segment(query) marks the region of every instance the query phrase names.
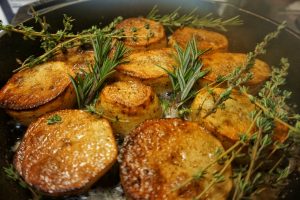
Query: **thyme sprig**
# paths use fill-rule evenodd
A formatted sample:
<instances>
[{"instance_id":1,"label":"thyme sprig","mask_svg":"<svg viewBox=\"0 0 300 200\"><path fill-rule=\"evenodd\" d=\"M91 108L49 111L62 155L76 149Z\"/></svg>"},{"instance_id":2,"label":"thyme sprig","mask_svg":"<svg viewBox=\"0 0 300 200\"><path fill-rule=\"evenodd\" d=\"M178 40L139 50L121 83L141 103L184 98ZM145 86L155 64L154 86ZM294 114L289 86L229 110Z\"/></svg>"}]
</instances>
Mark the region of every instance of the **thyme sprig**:
<instances>
[{"instance_id":1,"label":"thyme sprig","mask_svg":"<svg viewBox=\"0 0 300 200\"><path fill-rule=\"evenodd\" d=\"M92 102L105 81L115 70L114 69L115 67L123 62L123 58L127 51L127 50L122 42L118 41L113 45L112 39L104 36L102 32L98 32L96 37L93 41L94 55L95 64L93 66L89 65L89 70L83 70L74 78L70 76L70 78L75 89L76 94L77 98L78 107L83 108ZM112 57L110 54L115 46L115 50Z\"/></svg>"},{"instance_id":2,"label":"thyme sprig","mask_svg":"<svg viewBox=\"0 0 300 200\"><path fill-rule=\"evenodd\" d=\"M72 30L73 27L72 22L75 20L64 14L63 20L63 24L64 28L53 33L50 32L49 27L51 27L46 21L46 19L41 17L35 12L33 11L35 22L38 24L40 24L41 30L39 31L34 30L33 27L26 26L22 24L16 26L10 25L4 25L0 21L0 30L22 34L24 39L36 40L39 39L41 43L41 47L46 52L41 55L36 57L34 56L30 56L26 59L24 61L21 66L14 71L14 72L30 67L32 67L45 61L59 53L64 52L68 49L76 46L80 46L87 43L91 43L100 31L104 37L109 38L118 38L125 37L122 30L114 30L116 24L124 19L120 16L116 18L109 24L105 27L101 28L94 26L79 33L73 33Z\"/></svg>"},{"instance_id":3,"label":"thyme sprig","mask_svg":"<svg viewBox=\"0 0 300 200\"><path fill-rule=\"evenodd\" d=\"M40 194L27 184L24 179L20 176L11 163L8 167L3 167L4 172L8 178L15 182L17 182L22 188L30 190L31 194L32 194L33 200L37 200L41 199L41 194Z\"/></svg>"},{"instance_id":4,"label":"thyme sprig","mask_svg":"<svg viewBox=\"0 0 300 200\"><path fill-rule=\"evenodd\" d=\"M211 13L204 16L205 17L200 17L194 13L197 11L197 7L189 13L187 14L181 15L179 14L180 8L181 7L178 8L174 11L169 14L168 14L161 16L159 13L158 7L154 6L152 10L150 12L147 17L148 18L152 20L157 21L161 23L165 26L171 29L175 27L180 27L189 26L197 28L204 28L202 27L210 28L214 28L223 31L227 31L226 27L229 26L235 26L242 25L243 23L241 19L237 16L224 20L221 18L213 18Z\"/></svg>"},{"instance_id":5,"label":"thyme sprig","mask_svg":"<svg viewBox=\"0 0 300 200\"><path fill-rule=\"evenodd\" d=\"M179 114L183 104L197 94L193 91L193 87L198 80L205 75L209 71L201 71L203 64L200 58L206 51L198 50L197 45L195 38L193 38L187 45L187 47L184 51L180 46L176 44L175 47L177 53L178 63L179 67L174 67L174 72L168 70L162 67L168 74L172 85L173 91L172 101L170 109L174 109L178 111Z\"/></svg>"},{"instance_id":6,"label":"thyme sprig","mask_svg":"<svg viewBox=\"0 0 300 200\"><path fill-rule=\"evenodd\" d=\"M256 120L256 125L258 130L255 134L255 139L252 145L249 146L250 158L250 163L243 173L238 172L238 179L235 180L236 188L234 194L233 199L240 199L246 196L252 197L262 191L264 187L258 187L258 185L266 186L267 185L271 185L278 186L288 175L290 173L289 166L282 168L281 166L283 159L286 155L284 154L279 158L268 172L264 172L262 168L263 162L262 160L270 159L277 149L287 150L287 145L278 145L278 142L272 139L272 131L275 125L275 119L288 120L288 113L286 103L287 98L291 93L285 90L281 91L279 87L285 83L285 77L287 74L289 64L286 58L281 58L281 67L273 70L271 78L260 91L258 97L253 97L247 94L245 90L242 89L242 93L248 96L255 105L258 102L264 102L264 108L258 107L256 112L259 116ZM300 133L300 129L296 127L292 129Z\"/></svg>"},{"instance_id":7,"label":"thyme sprig","mask_svg":"<svg viewBox=\"0 0 300 200\"><path fill-rule=\"evenodd\" d=\"M266 53L266 49L268 45L273 39L277 38L281 31L285 28L287 22L283 22L283 23L279 25L275 31L268 34L264 37L263 41L257 44L253 52L249 52L247 55L246 61L244 65L236 67L232 72L225 77L222 77L222 81L221 81L216 85L219 85L223 83L227 83L227 87L225 91L221 93L218 97L215 97L216 99L213 106L207 111L204 117L205 118L216 111L219 108L224 107L224 105L225 101L229 99L233 89L238 88L243 84L250 80L251 79L253 75L250 71L253 67L255 63L255 60L258 56Z\"/></svg>"}]
</instances>

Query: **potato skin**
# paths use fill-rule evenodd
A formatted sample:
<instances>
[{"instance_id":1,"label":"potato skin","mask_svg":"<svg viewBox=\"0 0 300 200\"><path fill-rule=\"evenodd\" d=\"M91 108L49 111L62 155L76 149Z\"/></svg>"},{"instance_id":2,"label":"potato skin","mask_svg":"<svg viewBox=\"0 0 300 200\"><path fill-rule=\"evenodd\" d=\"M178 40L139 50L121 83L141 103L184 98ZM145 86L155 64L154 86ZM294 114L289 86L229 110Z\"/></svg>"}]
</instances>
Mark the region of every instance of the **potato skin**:
<instances>
[{"instance_id":1,"label":"potato skin","mask_svg":"<svg viewBox=\"0 0 300 200\"><path fill-rule=\"evenodd\" d=\"M243 66L245 63L247 58L246 54L238 53L216 53L203 57L203 65L202 70L206 69L210 70L208 74L203 78L199 80L200 88L210 83L215 81L220 76L225 76L232 72L235 68ZM256 94L264 83L270 76L271 72L269 65L262 61L256 58L253 68L250 70L253 74L253 78L246 83L245 85L249 87L249 92L252 94Z\"/></svg>"},{"instance_id":2,"label":"potato skin","mask_svg":"<svg viewBox=\"0 0 300 200\"><path fill-rule=\"evenodd\" d=\"M107 120L83 111L77 110L63 110L45 115L41 117L30 125L14 157L14 164L16 169L27 183L46 195L55 196L60 196L64 195L77 194L85 191L105 173L113 164L116 160L117 154L117 148L110 124ZM55 115L60 116L62 120L52 125L47 124L48 119Z\"/></svg>"},{"instance_id":3,"label":"potato skin","mask_svg":"<svg viewBox=\"0 0 300 200\"><path fill-rule=\"evenodd\" d=\"M93 62L93 51L81 51L77 49L71 49L65 54L59 54L51 60L39 65L18 72L14 74L0 91L0 107L4 108L9 115L24 125L28 125L42 115L56 110L72 108L76 105L76 95L69 76L73 76L81 70L85 68L89 62Z\"/></svg>"},{"instance_id":4,"label":"potato skin","mask_svg":"<svg viewBox=\"0 0 300 200\"><path fill-rule=\"evenodd\" d=\"M150 87L136 81L132 81L124 82L120 81L107 86L102 90L96 103L96 108L99 112L103 112L105 117L110 119L114 132L122 136L126 135L140 123L147 119L160 118L162 115L162 110L160 106L159 99Z\"/></svg>"},{"instance_id":5,"label":"potato skin","mask_svg":"<svg viewBox=\"0 0 300 200\"><path fill-rule=\"evenodd\" d=\"M169 71L174 71L174 69L177 65L176 58L175 60L176 53L173 49L169 48L163 48L163 49L138 52L130 54L125 60L129 61L120 65L116 68L115 79L121 81L128 81L132 80L141 81L143 84L151 86L157 94L163 94L172 89L169 77L166 71L160 68L163 68Z\"/></svg>"},{"instance_id":6,"label":"potato skin","mask_svg":"<svg viewBox=\"0 0 300 200\"><path fill-rule=\"evenodd\" d=\"M124 30L124 34L127 38L124 39L124 42L125 46L132 50L131 51L131 52L135 52L143 50L157 49L166 47L167 45L167 40L163 25L158 22L144 18L140 17L138 18L129 18L124 20L118 24L116 25L116 29L123 30ZM133 36L137 36L134 39Z\"/></svg>"},{"instance_id":7,"label":"potato skin","mask_svg":"<svg viewBox=\"0 0 300 200\"><path fill-rule=\"evenodd\" d=\"M184 121L179 119L161 119L159 120L148 120L144 122L130 133L125 139L120 155L120 171L121 183L126 195L130 199L144 199L159 200L163 199L170 200L178 199L182 200L187 199L191 199L199 194L208 184L212 177L211 173L222 168L218 163L209 169L204 179L198 182L196 181L179 190L173 191L176 187L192 176L200 169L204 167L215 159L214 153L218 149L223 150L221 143L208 132L196 123ZM228 167L224 174L226 181L211 188L207 195L207 199L226 199L232 187L231 172L231 167Z\"/></svg>"},{"instance_id":8,"label":"potato skin","mask_svg":"<svg viewBox=\"0 0 300 200\"><path fill-rule=\"evenodd\" d=\"M189 41L190 41L194 36L197 43L197 45L198 49L203 50L212 49L204 55L211 54L217 52L226 52L228 48L228 42L227 37L219 33L202 29L198 29L189 27L184 27L176 30L169 38L168 44L169 46L173 46L177 43L181 48L185 49Z\"/></svg>"}]
</instances>

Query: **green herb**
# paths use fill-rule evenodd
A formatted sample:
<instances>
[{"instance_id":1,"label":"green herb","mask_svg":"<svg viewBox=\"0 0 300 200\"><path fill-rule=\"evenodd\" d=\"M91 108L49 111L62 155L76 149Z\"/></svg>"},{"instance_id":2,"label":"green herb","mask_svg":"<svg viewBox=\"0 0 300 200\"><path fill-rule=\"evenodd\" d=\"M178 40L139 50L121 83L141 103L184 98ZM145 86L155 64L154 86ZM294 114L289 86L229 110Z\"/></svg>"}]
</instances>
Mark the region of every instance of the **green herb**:
<instances>
[{"instance_id":1,"label":"green herb","mask_svg":"<svg viewBox=\"0 0 300 200\"><path fill-rule=\"evenodd\" d=\"M169 14L165 15L162 16L158 14L159 11L157 6L154 6L152 10L150 12L147 17L148 18L152 20L157 21L161 23L165 26L171 29L175 27L180 27L189 26L197 28L203 28L203 27L219 29L219 30L226 31L226 27L229 26L235 26L242 25L242 21L240 20L238 16L230 18L231 19L224 20L221 18L213 18L211 13L203 17L199 17L198 15L195 15L197 8L187 14L181 15L179 13L180 8L177 8L176 10Z\"/></svg>"},{"instance_id":2,"label":"green herb","mask_svg":"<svg viewBox=\"0 0 300 200\"><path fill-rule=\"evenodd\" d=\"M144 29L150 29L150 24L149 23L145 23L144 27L146 28Z\"/></svg>"},{"instance_id":3,"label":"green herb","mask_svg":"<svg viewBox=\"0 0 300 200\"><path fill-rule=\"evenodd\" d=\"M247 59L244 66L239 66L233 70L230 74L225 77L222 77L222 81L220 83L220 79L217 80L218 84L219 85L225 82L227 82L228 87L227 87L225 91L220 94L216 99L214 103L214 104L210 110L208 110L204 117L205 118L216 111L218 108L222 108L225 104L224 103L226 100L230 98L231 93L233 89L237 88L248 81L252 78L252 74L250 71L254 65L255 64L255 60L258 55L265 54L266 52L266 48L269 43L269 42L278 37L279 34L286 24L284 21L283 23L278 26L276 31L272 32L268 34L264 37L263 41L256 45L255 49L254 51L247 54Z\"/></svg>"},{"instance_id":4,"label":"green herb","mask_svg":"<svg viewBox=\"0 0 300 200\"><path fill-rule=\"evenodd\" d=\"M115 25L124 19L122 17L118 17L113 20L110 24L102 28L94 26L81 32L76 34L72 32L72 23L74 20L66 15L64 15L63 22L64 28L54 33L49 32L50 25L46 22L45 18L41 18L33 9L33 12L36 23L40 24L41 28L41 31L36 31L31 27L26 26L22 24L18 25L15 27L11 25L4 25L0 21L0 29L5 31L18 33L24 35L24 39L28 39L33 40L39 39L41 43L41 47L45 50L45 53L37 57L32 56L28 57L16 71L24 69L28 67L32 67L45 61L57 54L66 51L66 49L77 46L80 46L87 43L91 43L98 33L101 32L104 37L111 38L120 38L124 37L123 30L115 30Z\"/></svg>"},{"instance_id":5,"label":"green herb","mask_svg":"<svg viewBox=\"0 0 300 200\"><path fill-rule=\"evenodd\" d=\"M194 37L187 45L186 49L184 50L178 45L174 45L177 52L178 63L179 65L178 67L174 67L174 72L168 70L163 68L168 74L173 88L173 101L172 105L175 110L179 110L185 102L192 98L196 93L192 90L195 83L209 71L201 71L202 66L202 62L199 57L207 51L202 51L197 49L197 43Z\"/></svg>"},{"instance_id":6,"label":"green herb","mask_svg":"<svg viewBox=\"0 0 300 200\"><path fill-rule=\"evenodd\" d=\"M56 114L52 116L47 119L47 124L50 125L51 125L61 122L62 120L61 116L60 116Z\"/></svg>"},{"instance_id":7,"label":"green herb","mask_svg":"<svg viewBox=\"0 0 300 200\"><path fill-rule=\"evenodd\" d=\"M124 55L128 52L123 43L121 42L116 42L116 44L113 44L112 39L104 36L102 32L98 32L96 38L93 40L94 56L95 63L94 66L90 66L88 71L81 70L81 73L74 78L70 76L70 78L75 89L76 94L77 98L78 107L83 108L94 100L97 95L99 90L107 78L114 73L114 69L117 65L122 64ZM113 56L110 56L110 53L113 53Z\"/></svg>"},{"instance_id":8,"label":"green herb","mask_svg":"<svg viewBox=\"0 0 300 200\"><path fill-rule=\"evenodd\" d=\"M21 187L25 189L29 189L33 197L33 200L37 200L41 199L41 195L38 193L26 183L23 179L18 173L15 169L11 163L9 166L10 167L3 167L4 172L7 177L13 181L18 183Z\"/></svg>"},{"instance_id":9,"label":"green herb","mask_svg":"<svg viewBox=\"0 0 300 200\"><path fill-rule=\"evenodd\" d=\"M274 141L272 137L276 123L280 123L290 129L290 133L299 137L300 129L299 115L295 115L289 116L289 110L286 101L292 94L288 91L279 88L284 84L289 64L286 58L281 58L281 67L273 69L271 78L260 91L257 97L247 94L247 88L240 85L248 80L251 75L246 75L253 65L256 56L265 53L267 44L273 39L277 37L279 33L284 27L284 23L279 26L277 30L267 35L262 42L257 45L253 53L249 53L246 64L242 67L233 71L230 75L223 77L221 81L216 82L216 84L227 82L228 87L222 95L215 99L220 99L218 105L215 109L221 109L220 105L226 101L230 96L231 91L234 87L240 89L241 93L247 96L252 103L256 105L256 109L251 113L252 122L245 133L241 133L240 140L224 152L220 152L217 157L212 163L208 163L204 168L198 169L196 173L180 184L173 190L177 190L190 184L195 181L200 181L206 177L208 173L208 169L221 161L225 164L222 169L211 174L213 177L199 195L195 196L194 199L199 199L206 195L209 190L215 185L225 180L223 175L224 171L224 167L229 166L235 158L242 157L249 157L249 163L235 163L234 170L233 180L235 184L235 188L232 199L252 199L267 187L279 187L289 174L290 170L289 167L283 166L283 158L288 157L288 146L292 144L282 144L278 141ZM267 172L263 164L274 158L274 154L280 149L282 154L275 162L272 168ZM249 154L240 153L241 150L247 148ZM287 122L292 118L294 121L294 127ZM212 89L208 87L211 94L215 95ZM252 135L249 137L246 135Z\"/></svg>"},{"instance_id":10,"label":"green herb","mask_svg":"<svg viewBox=\"0 0 300 200\"><path fill-rule=\"evenodd\" d=\"M137 28L136 27L132 27L131 30L133 32L137 32Z\"/></svg>"}]
</instances>

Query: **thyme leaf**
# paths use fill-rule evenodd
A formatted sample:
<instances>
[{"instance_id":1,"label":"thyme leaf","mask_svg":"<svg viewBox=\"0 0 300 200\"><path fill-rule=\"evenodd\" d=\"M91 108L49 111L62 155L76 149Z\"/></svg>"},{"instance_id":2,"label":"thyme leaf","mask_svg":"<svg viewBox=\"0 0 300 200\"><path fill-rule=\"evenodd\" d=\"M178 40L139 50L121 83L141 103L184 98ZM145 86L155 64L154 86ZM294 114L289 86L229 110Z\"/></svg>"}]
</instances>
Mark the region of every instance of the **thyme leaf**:
<instances>
[{"instance_id":1,"label":"thyme leaf","mask_svg":"<svg viewBox=\"0 0 300 200\"><path fill-rule=\"evenodd\" d=\"M47 119L47 124L50 125L51 125L61 122L62 120L61 116L60 116L56 114L52 116Z\"/></svg>"}]
</instances>

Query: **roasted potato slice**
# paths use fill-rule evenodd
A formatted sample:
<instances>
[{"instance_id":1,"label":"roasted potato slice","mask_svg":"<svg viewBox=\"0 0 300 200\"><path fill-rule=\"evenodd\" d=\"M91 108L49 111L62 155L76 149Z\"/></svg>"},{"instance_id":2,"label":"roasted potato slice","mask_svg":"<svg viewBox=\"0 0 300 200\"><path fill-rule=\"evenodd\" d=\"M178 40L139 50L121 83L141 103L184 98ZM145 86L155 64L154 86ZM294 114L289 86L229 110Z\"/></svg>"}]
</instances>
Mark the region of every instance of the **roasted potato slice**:
<instances>
[{"instance_id":1,"label":"roasted potato slice","mask_svg":"<svg viewBox=\"0 0 300 200\"><path fill-rule=\"evenodd\" d=\"M222 88L213 88L213 94L209 93L206 89L203 89L195 98L191 106L191 117L192 121L196 121L204 125L208 129L214 133L216 137L220 140L225 148L228 148L241 138L239 134L247 132L248 127L250 127L252 121L250 115L250 114L255 108L254 104L251 103L249 99L245 96L234 90L231 95L231 98L225 101L225 105L224 109L217 109L215 113L213 113L208 116L204 118L206 114L212 107L216 98L223 92L226 90ZM252 131L247 135L249 136L254 132Z\"/></svg>"},{"instance_id":2,"label":"roasted potato slice","mask_svg":"<svg viewBox=\"0 0 300 200\"><path fill-rule=\"evenodd\" d=\"M14 159L14 164L17 170L27 183L47 195L56 196L75 194L85 191L105 173L107 172L116 160L117 154L117 148L111 127L108 121L86 112L78 110L61 110L43 116L31 124L26 132L16 153ZM48 123L54 116L59 116L60 120L53 124Z\"/></svg>"},{"instance_id":3,"label":"roasted potato slice","mask_svg":"<svg viewBox=\"0 0 300 200\"><path fill-rule=\"evenodd\" d=\"M120 65L116 68L115 76L117 80L123 81L136 80L140 81L145 84L151 86L157 94L161 94L166 92L172 89L170 81L168 75L166 71L161 68L163 68L169 71L173 71L177 64L175 57L175 53L176 53L173 49L169 48L164 48L164 49L144 51L140 52L133 53L126 58L127 62Z\"/></svg>"},{"instance_id":4,"label":"roasted potato slice","mask_svg":"<svg viewBox=\"0 0 300 200\"><path fill-rule=\"evenodd\" d=\"M203 78L199 80L200 87L206 86L205 85L210 83L216 81L218 77L227 75L231 73L234 69L238 67L242 67L245 63L247 58L246 54L238 53L216 53L203 57L203 70L209 69L209 73ZM249 87L249 92L252 94L256 94L263 84L269 78L271 74L271 70L268 64L256 58L253 68L250 70L253 74L253 78L246 83L245 85Z\"/></svg>"},{"instance_id":5,"label":"roasted potato slice","mask_svg":"<svg viewBox=\"0 0 300 200\"><path fill-rule=\"evenodd\" d=\"M162 111L158 97L156 95L150 87L136 81L120 81L107 86L102 90L96 103L96 108L99 112L103 112L104 116L111 120L111 122L114 132L122 136L126 135L140 123L147 119L160 118L162 115Z\"/></svg>"},{"instance_id":6,"label":"roasted potato slice","mask_svg":"<svg viewBox=\"0 0 300 200\"><path fill-rule=\"evenodd\" d=\"M125 139L124 144L121 150L120 161L120 171L121 183L126 195L130 199L147 199L156 200L164 199L168 200L181 199L192 199L203 191L213 177L213 173L221 169L223 165L216 164L207 170L207 174L200 181L194 181L181 189L173 190L184 182L216 159L216 151L224 150L221 143L207 131L196 123L184 121L179 119L161 119L159 120L148 120L144 122L137 128L132 131ZM225 181L217 184L212 187L205 196L205 199L226 199L232 187L231 173L231 166L225 169L224 177Z\"/></svg>"},{"instance_id":7,"label":"roasted potato slice","mask_svg":"<svg viewBox=\"0 0 300 200\"><path fill-rule=\"evenodd\" d=\"M126 37L124 40L125 47L126 46L131 49L132 52L137 51L144 50L157 49L162 48L167 46L167 40L163 25L158 22L151 20L139 17L140 18L129 18L124 20L118 24L116 25L116 29L120 30L124 30L124 34Z\"/></svg>"},{"instance_id":8,"label":"roasted potato slice","mask_svg":"<svg viewBox=\"0 0 300 200\"><path fill-rule=\"evenodd\" d=\"M249 99L249 98L235 90L234 89L231 95L231 98L225 101L225 105L223 109L218 109L213 113L205 117L207 113L213 106L215 101L219 95L226 90L222 88L214 88L212 93L204 89L196 96L191 106L191 117L192 121L196 121L204 126L213 133L221 141L223 145L226 149L232 146L236 142L240 139L240 134L246 134L249 138L254 132L257 126L254 126L249 132L248 130L251 125L252 121L250 113L255 110L255 106ZM283 143L287 137L288 129L280 124L276 123L273 135L273 139Z\"/></svg>"},{"instance_id":9,"label":"roasted potato slice","mask_svg":"<svg viewBox=\"0 0 300 200\"><path fill-rule=\"evenodd\" d=\"M202 29L198 29L189 27L184 27L176 30L169 38L169 43L168 41L169 46L173 46L177 43L180 47L185 49L189 41L194 37L197 43L197 47L201 50L205 50L210 49L210 51L206 53L210 54L217 52L226 52L228 48L228 42L227 37L219 33Z\"/></svg>"},{"instance_id":10,"label":"roasted potato slice","mask_svg":"<svg viewBox=\"0 0 300 200\"><path fill-rule=\"evenodd\" d=\"M93 61L93 51L86 51L80 52L77 50L73 49L66 54L62 54L58 55L50 61L38 65L32 68L25 69L14 74L0 91L0 106L5 109L8 114L18 121L25 125L29 125L29 123L35 120L40 116L46 113L51 112L56 110L72 108L76 105L76 95L69 76L75 76L76 73L80 73L80 68L84 69L87 64Z\"/></svg>"}]
</instances>

